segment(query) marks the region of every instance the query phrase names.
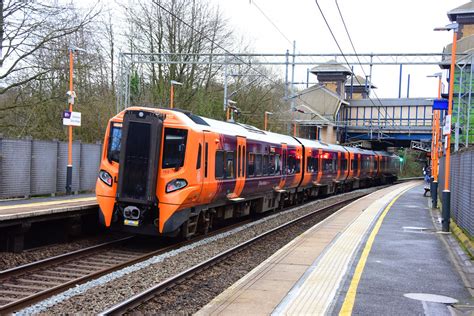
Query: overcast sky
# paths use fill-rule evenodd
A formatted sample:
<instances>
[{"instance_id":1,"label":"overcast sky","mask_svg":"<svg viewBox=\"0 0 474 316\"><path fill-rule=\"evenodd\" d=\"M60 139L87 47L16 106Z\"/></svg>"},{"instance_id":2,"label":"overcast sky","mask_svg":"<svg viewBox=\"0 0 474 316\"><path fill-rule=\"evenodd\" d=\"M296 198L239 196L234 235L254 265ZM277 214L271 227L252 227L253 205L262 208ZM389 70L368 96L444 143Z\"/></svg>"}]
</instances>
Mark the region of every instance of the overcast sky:
<instances>
[{"instance_id":1,"label":"overcast sky","mask_svg":"<svg viewBox=\"0 0 474 316\"><path fill-rule=\"evenodd\" d=\"M448 32L433 32L435 26L444 26L450 22L445 13L469 1L461 0L338 0L339 5L353 42L358 53L440 53L445 45L452 41L452 35ZM302 53L338 53L339 51L324 21L314 0L209 0L223 11L231 26L248 41L256 53L284 53L292 47L286 38L296 41L296 51ZM436 66L406 66L403 70L402 97L406 97L407 75L411 73L410 97L435 97L437 93L437 84L436 79L425 77L441 70ZM373 83L378 87L377 92L378 97L398 97L399 66L378 66L373 69ZM344 53L353 53L351 46L341 20L334 0L318 0L320 5ZM297 80L306 80L305 69L300 69ZM258 8L276 25L283 35L268 21ZM364 75L360 69L354 69L357 74ZM364 72L369 73L368 66Z\"/></svg>"}]
</instances>

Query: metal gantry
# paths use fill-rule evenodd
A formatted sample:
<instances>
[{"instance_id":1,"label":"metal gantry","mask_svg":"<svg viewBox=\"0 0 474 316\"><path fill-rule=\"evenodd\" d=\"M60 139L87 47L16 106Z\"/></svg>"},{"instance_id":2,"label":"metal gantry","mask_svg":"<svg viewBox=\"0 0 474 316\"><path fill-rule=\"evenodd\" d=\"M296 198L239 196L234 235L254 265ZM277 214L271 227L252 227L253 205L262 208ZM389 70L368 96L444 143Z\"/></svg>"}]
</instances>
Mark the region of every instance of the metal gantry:
<instances>
[{"instance_id":1,"label":"metal gantry","mask_svg":"<svg viewBox=\"0 0 474 316\"><path fill-rule=\"evenodd\" d=\"M130 105L131 89L131 79L137 68L146 65L175 65L179 64L188 65L193 64L215 66L225 91L223 103L225 111L229 100L228 86L231 82L231 77L236 77L242 75L251 75L260 77L264 80L284 82L285 92L285 97L283 101L288 103L288 108L295 97L296 92L295 85L303 84L305 88L310 85L308 74L305 82L295 82L294 75L297 69L304 67L304 72L309 74L309 68L332 61L336 61L351 68L355 66L369 66L372 72L372 67L400 65L401 69L405 65L439 65L442 60L449 58L451 54L437 53L386 53L342 54L333 53L323 54L310 54L294 53L297 49L293 48L293 54L288 50L284 53L217 53L211 54L207 53L199 54L177 53L137 53L123 52L119 54L119 75L117 89L116 109L117 113ZM459 72L459 88L457 92L459 113L457 119L455 144L459 147L460 141L467 146L473 134L470 130L474 128L474 124L469 124L474 117L471 112L472 76L472 63L473 55L461 54L457 66L457 72ZM273 67L274 70L281 71L281 76L271 78L261 70L265 67ZM387 122L380 122L379 127L371 131L371 135L379 135L386 126ZM315 121L311 122L307 121L299 124L306 125L317 125L322 123ZM245 66L245 73L237 74L230 69L236 69L242 72L241 66ZM381 103L377 99L374 105ZM336 126L342 122L334 122Z\"/></svg>"},{"instance_id":2,"label":"metal gantry","mask_svg":"<svg viewBox=\"0 0 474 316\"><path fill-rule=\"evenodd\" d=\"M462 58L460 58L456 64L455 83L455 95L456 99L453 105L453 110L455 118L455 128L454 151L458 151L460 149L460 145L467 147L474 136L473 132L470 130L474 128L470 121L474 119L474 108L472 105L472 95L474 59L474 54L470 54Z\"/></svg>"},{"instance_id":3,"label":"metal gantry","mask_svg":"<svg viewBox=\"0 0 474 316\"><path fill-rule=\"evenodd\" d=\"M443 58L449 55L441 53L389 53L343 54L334 53L322 54L297 54L294 49L293 53L288 52L279 54L269 53L217 53L211 54L207 53L199 54L177 53L142 53L120 52L119 57L119 75L117 89L117 112L130 105L130 83L132 72L138 65L147 64L160 64L164 65L183 64L213 65L221 67L223 83L228 82L229 73L224 73L228 66L234 65L238 66L247 65L251 70L256 66L281 66L284 73L281 77L282 82L284 80L286 89L285 93L286 99L290 99L293 84L309 84L305 82L299 82L289 81L289 72L294 79L295 68L300 67L310 67L326 63L332 60L345 64L354 65L382 66L393 65L438 65ZM268 78L275 80L280 78Z\"/></svg>"}]
</instances>

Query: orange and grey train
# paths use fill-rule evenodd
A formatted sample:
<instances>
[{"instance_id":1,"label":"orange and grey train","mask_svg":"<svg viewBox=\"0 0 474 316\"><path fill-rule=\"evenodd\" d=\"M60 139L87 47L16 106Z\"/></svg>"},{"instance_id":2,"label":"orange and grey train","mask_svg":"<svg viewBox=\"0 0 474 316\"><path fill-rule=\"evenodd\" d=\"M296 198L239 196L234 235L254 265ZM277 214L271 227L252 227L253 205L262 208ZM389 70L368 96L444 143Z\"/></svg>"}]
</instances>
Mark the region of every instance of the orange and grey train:
<instances>
[{"instance_id":1,"label":"orange and grey train","mask_svg":"<svg viewBox=\"0 0 474 316\"><path fill-rule=\"evenodd\" d=\"M298 203L311 198L396 180L399 167L399 157L392 154L331 144L263 131L249 125L224 122L206 118L178 110L137 107L130 107L111 119L106 132L96 192L100 208L100 220L107 227L139 234L189 237L196 234L207 232L214 222L273 210L283 206Z\"/></svg>"}]
</instances>

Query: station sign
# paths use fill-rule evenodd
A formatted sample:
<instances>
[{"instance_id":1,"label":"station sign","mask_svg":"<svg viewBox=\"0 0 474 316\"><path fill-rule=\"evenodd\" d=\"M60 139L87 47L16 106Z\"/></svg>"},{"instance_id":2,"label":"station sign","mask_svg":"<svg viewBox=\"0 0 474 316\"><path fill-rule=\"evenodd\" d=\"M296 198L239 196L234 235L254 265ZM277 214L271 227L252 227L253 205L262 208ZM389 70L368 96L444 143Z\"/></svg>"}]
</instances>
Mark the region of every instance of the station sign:
<instances>
[{"instance_id":1,"label":"station sign","mask_svg":"<svg viewBox=\"0 0 474 316\"><path fill-rule=\"evenodd\" d=\"M445 125L443 127L443 135L447 135L451 134L451 115L446 115L445 120Z\"/></svg>"},{"instance_id":2,"label":"station sign","mask_svg":"<svg viewBox=\"0 0 474 316\"><path fill-rule=\"evenodd\" d=\"M63 111L63 125L68 126L81 126L81 113L79 112Z\"/></svg>"},{"instance_id":3,"label":"station sign","mask_svg":"<svg viewBox=\"0 0 474 316\"><path fill-rule=\"evenodd\" d=\"M432 109L435 110L448 110L448 100L444 99L434 99Z\"/></svg>"}]
</instances>

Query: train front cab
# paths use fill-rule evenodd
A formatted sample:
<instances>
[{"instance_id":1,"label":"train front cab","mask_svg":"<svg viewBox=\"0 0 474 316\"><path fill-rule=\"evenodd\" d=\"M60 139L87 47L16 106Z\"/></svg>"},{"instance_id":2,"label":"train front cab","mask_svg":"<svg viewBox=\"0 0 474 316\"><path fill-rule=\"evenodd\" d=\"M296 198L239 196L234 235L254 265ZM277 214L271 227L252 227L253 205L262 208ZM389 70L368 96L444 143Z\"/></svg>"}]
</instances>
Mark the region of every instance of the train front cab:
<instances>
[{"instance_id":1,"label":"train front cab","mask_svg":"<svg viewBox=\"0 0 474 316\"><path fill-rule=\"evenodd\" d=\"M111 119L106 133L99 176L96 186L96 193L100 208L100 220L107 227L111 226L123 231L143 234L156 235L170 233L176 230L189 216L189 206L198 199L201 191L204 174L201 156L203 151L203 132L192 130L184 114L172 111L144 108L129 108Z\"/></svg>"}]
</instances>

